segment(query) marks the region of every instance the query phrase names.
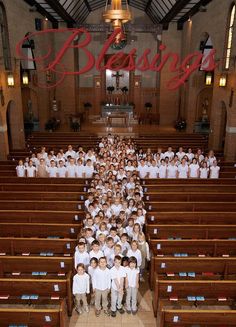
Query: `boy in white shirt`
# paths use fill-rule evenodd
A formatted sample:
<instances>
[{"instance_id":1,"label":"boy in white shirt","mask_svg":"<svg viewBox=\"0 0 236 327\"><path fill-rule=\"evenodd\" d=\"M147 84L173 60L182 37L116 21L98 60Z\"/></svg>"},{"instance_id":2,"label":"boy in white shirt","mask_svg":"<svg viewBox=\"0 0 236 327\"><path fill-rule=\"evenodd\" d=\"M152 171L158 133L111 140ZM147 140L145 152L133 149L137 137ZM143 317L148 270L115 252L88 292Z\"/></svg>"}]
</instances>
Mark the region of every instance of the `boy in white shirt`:
<instances>
[{"instance_id":1,"label":"boy in white shirt","mask_svg":"<svg viewBox=\"0 0 236 327\"><path fill-rule=\"evenodd\" d=\"M54 160L51 160L50 163L50 167L48 167L48 171L49 177L54 178L56 178L57 177L58 169L56 166L56 164Z\"/></svg>"},{"instance_id":2,"label":"boy in white shirt","mask_svg":"<svg viewBox=\"0 0 236 327\"><path fill-rule=\"evenodd\" d=\"M68 160L68 156L69 156L74 159L76 154L76 153L73 149L71 145L69 145L68 148L67 153L66 151L65 156Z\"/></svg>"},{"instance_id":3,"label":"boy in white shirt","mask_svg":"<svg viewBox=\"0 0 236 327\"><path fill-rule=\"evenodd\" d=\"M75 178L76 176L76 165L74 163L74 159L72 158L70 158L69 163L66 168L66 177L71 178Z\"/></svg>"},{"instance_id":4,"label":"boy in white shirt","mask_svg":"<svg viewBox=\"0 0 236 327\"><path fill-rule=\"evenodd\" d=\"M168 147L168 149L164 154L165 159L167 157L170 159L168 160L172 160L174 157L174 152L172 151L172 147Z\"/></svg>"},{"instance_id":5,"label":"boy in white shirt","mask_svg":"<svg viewBox=\"0 0 236 327\"><path fill-rule=\"evenodd\" d=\"M128 267L126 267L126 275L125 286L127 290L126 303L126 311L129 315L131 311L134 316L137 312L137 294L139 286L139 270L137 267L137 261L135 257L130 257Z\"/></svg>"},{"instance_id":6,"label":"boy in white shirt","mask_svg":"<svg viewBox=\"0 0 236 327\"><path fill-rule=\"evenodd\" d=\"M116 255L114 259L114 266L111 268L110 273L112 282L111 283L111 315L112 317L116 317L116 311L118 310L120 314L124 314L124 310L122 307L122 303L124 292L124 282L126 275L126 269L122 266L121 265L121 257L117 255Z\"/></svg>"},{"instance_id":7,"label":"boy in white shirt","mask_svg":"<svg viewBox=\"0 0 236 327\"><path fill-rule=\"evenodd\" d=\"M148 170L149 174L149 178L158 178L159 170L159 169L155 160L152 160L152 163Z\"/></svg>"},{"instance_id":8,"label":"boy in white shirt","mask_svg":"<svg viewBox=\"0 0 236 327\"><path fill-rule=\"evenodd\" d=\"M168 166L167 169L167 178L177 178L178 168L175 164L175 162L173 159Z\"/></svg>"},{"instance_id":9,"label":"boy in white shirt","mask_svg":"<svg viewBox=\"0 0 236 327\"><path fill-rule=\"evenodd\" d=\"M32 178L32 177L36 177L36 167L33 166L33 163L30 159L28 167L26 167L26 176Z\"/></svg>"},{"instance_id":10,"label":"boy in white shirt","mask_svg":"<svg viewBox=\"0 0 236 327\"><path fill-rule=\"evenodd\" d=\"M214 159L213 164L210 168L210 178L213 179L218 179L219 177L220 168L217 164L217 161L215 160Z\"/></svg>"},{"instance_id":11,"label":"boy in white shirt","mask_svg":"<svg viewBox=\"0 0 236 327\"><path fill-rule=\"evenodd\" d=\"M90 261L89 255L86 250L85 247L85 243L81 242L79 242L77 248L79 250L75 251L74 260L74 264L75 268L80 264L82 263L84 266L86 270L88 266Z\"/></svg>"},{"instance_id":12,"label":"boy in white shirt","mask_svg":"<svg viewBox=\"0 0 236 327\"><path fill-rule=\"evenodd\" d=\"M91 178L93 177L94 169L92 162L89 158L86 163L86 166L84 166L84 177L87 178Z\"/></svg>"},{"instance_id":13,"label":"boy in white shirt","mask_svg":"<svg viewBox=\"0 0 236 327\"><path fill-rule=\"evenodd\" d=\"M108 294L110 290L111 286L111 278L110 271L107 267L107 262L105 257L100 257L98 266L93 275L93 289L95 293L95 313L97 317L100 315L101 311L101 300L102 302L102 306L105 314L109 316L110 314L108 308Z\"/></svg>"},{"instance_id":14,"label":"boy in white shirt","mask_svg":"<svg viewBox=\"0 0 236 327\"><path fill-rule=\"evenodd\" d=\"M59 166L57 170L57 177L61 178L65 178L66 176L66 167L63 165L65 164L63 160L59 160Z\"/></svg>"},{"instance_id":15,"label":"boy in white shirt","mask_svg":"<svg viewBox=\"0 0 236 327\"><path fill-rule=\"evenodd\" d=\"M17 177L25 177L25 167L22 160L19 160L18 165L16 168Z\"/></svg>"},{"instance_id":16,"label":"boy in white shirt","mask_svg":"<svg viewBox=\"0 0 236 327\"><path fill-rule=\"evenodd\" d=\"M146 165L144 160L142 159L141 158L140 165L138 167L137 172L138 170L139 176L142 179L147 178L149 170L149 167Z\"/></svg>"},{"instance_id":17,"label":"boy in white shirt","mask_svg":"<svg viewBox=\"0 0 236 327\"><path fill-rule=\"evenodd\" d=\"M83 161L80 159L78 159L77 162L76 170L76 174L77 178L83 178L84 172L85 172L85 168L83 164Z\"/></svg>"},{"instance_id":18,"label":"boy in white shirt","mask_svg":"<svg viewBox=\"0 0 236 327\"><path fill-rule=\"evenodd\" d=\"M89 257L90 259L93 258L97 258L98 260L105 255L103 253L100 249L100 245L98 241L96 240L94 241L93 241L91 245L92 249L89 253Z\"/></svg>"},{"instance_id":19,"label":"boy in white shirt","mask_svg":"<svg viewBox=\"0 0 236 327\"><path fill-rule=\"evenodd\" d=\"M81 262L77 267L77 273L73 278L73 294L75 297L76 309L77 313L81 314L82 312L81 302L82 300L85 311L86 312L88 313L89 311L86 294L89 294L90 290L90 288L89 275L85 272L85 268L83 264Z\"/></svg>"}]
</instances>

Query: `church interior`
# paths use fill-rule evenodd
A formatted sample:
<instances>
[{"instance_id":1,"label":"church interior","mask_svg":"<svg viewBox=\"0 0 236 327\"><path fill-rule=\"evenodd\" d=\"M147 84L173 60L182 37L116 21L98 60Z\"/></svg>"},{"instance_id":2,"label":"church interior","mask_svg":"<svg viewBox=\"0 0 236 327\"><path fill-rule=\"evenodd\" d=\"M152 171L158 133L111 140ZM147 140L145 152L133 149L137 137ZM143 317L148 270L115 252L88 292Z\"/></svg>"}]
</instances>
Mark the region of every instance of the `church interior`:
<instances>
[{"instance_id":1,"label":"church interior","mask_svg":"<svg viewBox=\"0 0 236 327\"><path fill-rule=\"evenodd\" d=\"M236 61L236 0L0 0L0 264L0 327L127 327L134 323L137 327L236 327Z\"/></svg>"}]
</instances>

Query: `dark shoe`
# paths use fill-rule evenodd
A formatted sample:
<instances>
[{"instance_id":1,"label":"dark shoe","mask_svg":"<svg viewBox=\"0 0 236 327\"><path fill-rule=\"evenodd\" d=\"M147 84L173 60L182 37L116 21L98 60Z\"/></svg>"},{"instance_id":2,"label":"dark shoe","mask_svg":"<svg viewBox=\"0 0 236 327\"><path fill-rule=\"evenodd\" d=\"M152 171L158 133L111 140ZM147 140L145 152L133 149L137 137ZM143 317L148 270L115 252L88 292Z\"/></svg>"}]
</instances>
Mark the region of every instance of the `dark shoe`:
<instances>
[{"instance_id":1,"label":"dark shoe","mask_svg":"<svg viewBox=\"0 0 236 327\"><path fill-rule=\"evenodd\" d=\"M96 317L100 316L101 312L101 310L95 310L95 313Z\"/></svg>"},{"instance_id":2,"label":"dark shoe","mask_svg":"<svg viewBox=\"0 0 236 327\"><path fill-rule=\"evenodd\" d=\"M123 308L119 308L121 309L116 309L118 310L120 314L124 314L125 312Z\"/></svg>"},{"instance_id":3,"label":"dark shoe","mask_svg":"<svg viewBox=\"0 0 236 327\"><path fill-rule=\"evenodd\" d=\"M136 311L132 311L132 314L135 315L137 314L137 309Z\"/></svg>"},{"instance_id":4,"label":"dark shoe","mask_svg":"<svg viewBox=\"0 0 236 327\"><path fill-rule=\"evenodd\" d=\"M131 314L131 310L126 310L127 315L128 314Z\"/></svg>"},{"instance_id":5,"label":"dark shoe","mask_svg":"<svg viewBox=\"0 0 236 327\"><path fill-rule=\"evenodd\" d=\"M104 314L108 316L110 316L110 311L108 310L104 310Z\"/></svg>"},{"instance_id":6,"label":"dark shoe","mask_svg":"<svg viewBox=\"0 0 236 327\"><path fill-rule=\"evenodd\" d=\"M115 311L111 311L111 317L116 317L116 312Z\"/></svg>"}]
</instances>

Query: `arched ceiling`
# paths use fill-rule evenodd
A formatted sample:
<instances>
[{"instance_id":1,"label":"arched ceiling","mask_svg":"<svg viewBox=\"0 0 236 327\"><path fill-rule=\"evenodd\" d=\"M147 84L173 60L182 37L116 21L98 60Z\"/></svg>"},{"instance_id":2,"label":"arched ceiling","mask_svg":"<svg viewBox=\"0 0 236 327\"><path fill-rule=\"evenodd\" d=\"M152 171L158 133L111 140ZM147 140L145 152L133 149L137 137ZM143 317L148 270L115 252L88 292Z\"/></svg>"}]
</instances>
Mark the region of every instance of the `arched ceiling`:
<instances>
[{"instance_id":1,"label":"arched ceiling","mask_svg":"<svg viewBox=\"0 0 236 327\"><path fill-rule=\"evenodd\" d=\"M178 23L178 28L181 29L185 21L186 21L195 14L200 11L205 11L207 4L214 0L128 0L128 4L132 7L142 10L148 15L154 24L162 24L164 29L168 29L168 24L173 21ZM71 27L84 23L90 12L101 8L105 8L106 0L23 0L36 10L49 19L55 25L63 21L67 23Z\"/></svg>"}]
</instances>

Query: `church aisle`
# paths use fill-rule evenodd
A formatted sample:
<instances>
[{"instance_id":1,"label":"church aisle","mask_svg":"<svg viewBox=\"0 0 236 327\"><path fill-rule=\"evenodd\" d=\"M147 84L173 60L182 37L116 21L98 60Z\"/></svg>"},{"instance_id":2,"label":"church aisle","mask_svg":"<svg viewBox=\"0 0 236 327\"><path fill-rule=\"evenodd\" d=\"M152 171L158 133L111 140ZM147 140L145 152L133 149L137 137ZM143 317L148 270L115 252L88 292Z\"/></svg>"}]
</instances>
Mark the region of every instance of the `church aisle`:
<instances>
[{"instance_id":1,"label":"church aisle","mask_svg":"<svg viewBox=\"0 0 236 327\"><path fill-rule=\"evenodd\" d=\"M90 311L87 315L84 311L82 315L78 315L74 309L70 322L69 327L111 327L109 326L118 327L129 327L133 326L138 327L156 327L156 319L153 314L152 303L152 293L149 287L148 276L145 276L145 282L140 282L140 287L138 295L139 303L139 309L136 316L125 313L124 315L119 314L114 318L105 316L102 312L101 317L96 317L95 314L94 306L90 307Z\"/></svg>"}]
</instances>

